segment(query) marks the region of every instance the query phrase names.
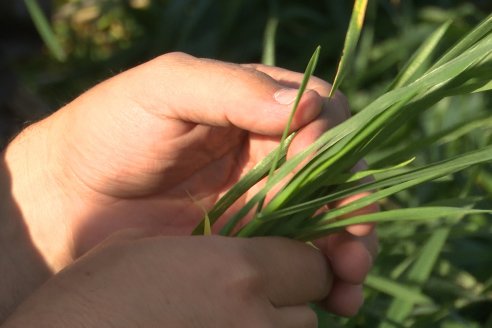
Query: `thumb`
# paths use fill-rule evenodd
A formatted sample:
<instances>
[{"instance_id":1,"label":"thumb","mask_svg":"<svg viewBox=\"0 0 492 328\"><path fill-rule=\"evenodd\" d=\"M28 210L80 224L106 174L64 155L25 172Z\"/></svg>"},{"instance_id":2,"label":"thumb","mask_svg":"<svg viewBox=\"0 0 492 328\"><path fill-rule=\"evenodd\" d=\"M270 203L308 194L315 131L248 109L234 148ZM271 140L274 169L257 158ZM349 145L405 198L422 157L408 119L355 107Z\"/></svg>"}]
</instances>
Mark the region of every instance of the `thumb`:
<instances>
[{"instance_id":1,"label":"thumb","mask_svg":"<svg viewBox=\"0 0 492 328\"><path fill-rule=\"evenodd\" d=\"M249 67L206 59L201 59L181 53L169 53L139 66L117 77L121 81L124 92L144 108L157 116L213 126L236 126L245 130L266 135L280 135L288 121L298 89L282 84L266 74ZM296 130L315 119L321 111L322 98L315 90L307 90L303 96L293 120L291 129ZM128 78L135 88L128 90Z\"/></svg>"}]
</instances>

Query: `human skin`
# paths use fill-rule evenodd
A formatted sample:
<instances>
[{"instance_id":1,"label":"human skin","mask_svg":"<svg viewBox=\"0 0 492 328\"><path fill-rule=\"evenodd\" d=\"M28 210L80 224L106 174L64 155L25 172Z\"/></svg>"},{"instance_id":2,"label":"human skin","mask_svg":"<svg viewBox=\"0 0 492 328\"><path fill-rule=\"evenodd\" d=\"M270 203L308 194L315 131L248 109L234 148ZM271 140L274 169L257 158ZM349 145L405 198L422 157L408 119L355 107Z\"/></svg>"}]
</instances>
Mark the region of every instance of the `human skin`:
<instances>
[{"instance_id":1,"label":"human skin","mask_svg":"<svg viewBox=\"0 0 492 328\"><path fill-rule=\"evenodd\" d=\"M268 237L247 239L215 236L135 238L135 232L131 237L116 235L59 273L29 297L5 323L4 328L31 327L96 327L100 328L111 327L272 327L317 327L316 315L306 302L321 300L327 295L331 285L331 277L327 263L320 252L309 246L287 239Z\"/></svg>"},{"instance_id":2,"label":"human skin","mask_svg":"<svg viewBox=\"0 0 492 328\"><path fill-rule=\"evenodd\" d=\"M16 294L0 300L4 313L8 313L36 287L50 276L71 264L78 258L114 232L130 228L142 228L163 235L188 235L203 215L201 207L208 208L250 169L277 145L291 109L291 105L302 76L286 70L258 65L237 65L199 58L172 52L121 74L98 85L49 117L25 129L5 150L2 185L10 185L10 201L2 206L3 226L0 245L9 256L1 260L10 265L10 278L0 285L2 292L16 285ZM318 247L326 256L335 275L333 288L324 301L330 311L344 315L354 314L361 303L361 284L370 266L375 250L376 240L370 225L348 229L352 234L346 232L317 242ZM330 85L318 79L313 79L302 99L291 128L299 131L288 152L292 155L312 142L327 129L348 118L348 107L340 93L333 99L327 99ZM240 207L255 192L254 188L235 204L229 213ZM16 272L27 266L31 275L17 276ZM342 248L345 256L337 256Z\"/></svg>"}]
</instances>

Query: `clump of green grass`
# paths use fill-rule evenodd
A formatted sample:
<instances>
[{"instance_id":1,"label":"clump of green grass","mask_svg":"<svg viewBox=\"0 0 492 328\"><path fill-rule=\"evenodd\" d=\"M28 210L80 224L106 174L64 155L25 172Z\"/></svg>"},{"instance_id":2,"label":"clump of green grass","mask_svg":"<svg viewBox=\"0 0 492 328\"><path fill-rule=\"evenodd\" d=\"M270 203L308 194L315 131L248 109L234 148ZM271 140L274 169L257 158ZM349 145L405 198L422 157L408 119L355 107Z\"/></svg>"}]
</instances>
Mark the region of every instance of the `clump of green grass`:
<instances>
[{"instance_id":1,"label":"clump of green grass","mask_svg":"<svg viewBox=\"0 0 492 328\"><path fill-rule=\"evenodd\" d=\"M492 212L453 206L421 206L409 209L400 209L357 216L349 219L340 219L347 214L421 183L442 177L477 164L492 161L492 147L488 146L478 150L439 162L401 172L382 168L375 171L365 171L352 174L347 173L361 158L367 155L409 120L446 97L486 91L491 89L492 47L492 16L490 16L428 68L424 58L432 53L451 23L447 22L424 42L386 91L355 116L327 132L303 152L286 161L286 132L283 137L279 148L251 171L224 196L208 214L211 224L249 188L268 175L265 186L229 219L219 234L245 237L267 235L283 236L306 241L313 240L353 224L390 221L423 220ZM353 57L360 32L367 1L357 0L355 4L342 56L333 87L333 92L337 89L346 73ZM344 206L316 214L318 209L324 205L352 195L374 190L371 194ZM274 196L270 202L263 207L263 201L268 193L307 158L311 158ZM312 73L319 53L317 49L306 69L303 83L304 87ZM236 225L256 208L256 212L248 223L239 229ZM375 181L362 183L362 178L375 172ZM301 87L298 100L305 89ZM203 231L201 227L194 231Z\"/></svg>"}]
</instances>

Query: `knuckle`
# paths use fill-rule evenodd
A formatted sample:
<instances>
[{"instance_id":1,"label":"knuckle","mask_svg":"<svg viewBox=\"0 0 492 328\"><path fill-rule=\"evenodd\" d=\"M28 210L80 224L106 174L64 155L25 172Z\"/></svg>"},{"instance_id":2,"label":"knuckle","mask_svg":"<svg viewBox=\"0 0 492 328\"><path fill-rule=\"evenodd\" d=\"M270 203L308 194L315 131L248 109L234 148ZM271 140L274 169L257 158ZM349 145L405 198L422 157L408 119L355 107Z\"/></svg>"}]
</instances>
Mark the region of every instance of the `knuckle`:
<instances>
[{"instance_id":1,"label":"knuckle","mask_svg":"<svg viewBox=\"0 0 492 328\"><path fill-rule=\"evenodd\" d=\"M316 76L312 76L309 83L314 87L320 88L324 94L325 93L328 94L331 89L332 85L328 82Z\"/></svg>"},{"instance_id":2,"label":"knuckle","mask_svg":"<svg viewBox=\"0 0 492 328\"><path fill-rule=\"evenodd\" d=\"M351 117L351 113L349 103L347 98L341 91L337 90L334 95L334 99L338 102L343 110L346 117L347 118Z\"/></svg>"},{"instance_id":3,"label":"knuckle","mask_svg":"<svg viewBox=\"0 0 492 328\"><path fill-rule=\"evenodd\" d=\"M258 85L262 83L276 83L272 77L265 73L261 71L256 69L256 67L249 67L239 66L237 67L238 73L243 74L245 79L250 83L256 85Z\"/></svg>"},{"instance_id":4,"label":"knuckle","mask_svg":"<svg viewBox=\"0 0 492 328\"><path fill-rule=\"evenodd\" d=\"M175 63L189 62L190 61L196 59L196 58L190 55L183 52L181 52L175 51L177 52L172 52L164 54L159 56L155 59L156 61L164 63L164 64Z\"/></svg>"},{"instance_id":5,"label":"knuckle","mask_svg":"<svg viewBox=\"0 0 492 328\"><path fill-rule=\"evenodd\" d=\"M234 257L234 266L231 266L232 273L230 276L228 288L232 289L244 297L248 295L254 295L261 291L264 284L264 278L260 270L249 249L248 243L242 243L238 248Z\"/></svg>"}]
</instances>

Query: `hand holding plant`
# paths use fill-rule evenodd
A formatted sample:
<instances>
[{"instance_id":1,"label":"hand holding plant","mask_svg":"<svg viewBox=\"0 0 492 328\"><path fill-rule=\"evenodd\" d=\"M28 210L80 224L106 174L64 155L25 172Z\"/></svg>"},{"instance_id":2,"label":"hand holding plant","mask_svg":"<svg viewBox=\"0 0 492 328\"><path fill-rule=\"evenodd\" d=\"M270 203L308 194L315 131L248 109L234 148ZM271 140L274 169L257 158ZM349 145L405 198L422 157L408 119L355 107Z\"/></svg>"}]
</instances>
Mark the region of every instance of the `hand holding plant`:
<instances>
[{"instance_id":1,"label":"hand holding plant","mask_svg":"<svg viewBox=\"0 0 492 328\"><path fill-rule=\"evenodd\" d=\"M468 100L488 99L484 96L474 94L482 91L491 91L491 52L492 52L490 34L492 30L492 22L490 16L453 47L442 53L440 47L458 34L456 32L467 25L460 17L455 22L452 19L466 15L461 10L454 14L446 11L448 21L442 17L436 20L443 24L424 41L406 65L402 65L393 82L384 80L388 77L373 79L385 81L386 88L380 97L374 97L374 101L354 117L319 136L318 132L314 133L319 138L304 138L311 123L301 128L300 133L289 136L288 138L279 138L282 129L285 137L308 121L313 123L319 120L310 121L311 118L299 125L299 116L306 107L306 95L311 102L313 93L309 92L301 99L298 112L292 111L293 128L283 122L284 128L274 129L277 137L260 140L264 151L256 153L266 157L261 161L254 161L256 165L240 165L236 178L227 179L226 188L192 188L196 183L186 184L186 198L181 197L172 198L178 201L165 205L159 197L154 197L163 191L143 193L143 197L137 195L126 198L127 192L147 190L146 187L133 189L136 186L131 184L121 195L94 192L93 188L75 190L70 196L59 192L53 199L68 199L70 211L75 206L80 209L98 209L84 213L76 213L77 218L90 218L74 222L85 222L76 229L68 228L68 231L77 231L76 247L66 248L67 243L61 243L55 253L61 254L63 249L82 253L114 229L131 226L138 221L144 225L149 224L138 220L101 220L114 211L125 214L122 217L137 217L132 211L125 212L124 209L139 208L147 217L158 218L162 213L151 213L150 207L127 205L146 202L160 208L173 208L176 204L187 204L188 207L174 207L187 214L200 215L202 210L208 211L202 224L195 229L196 234L206 233L212 223L214 232L226 235L252 236L270 235L288 236L299 240L313 240L324 235L323 241L316 244L330 259L333 266L332 270L349 280L350 275L344 275L343 265L337 264L351 259L335 240L342 240L345 247L351 244L344 237L353 241L367 260L367 252L360 242L366 241L366 249L374 249L374 235L370 235L372 242L367 242L366 238L356 239L345 232L339 233L343 228L355 233L357 229L346 225L374 222L443 219L437 222L411 223L405 231L414 229L415 236L407 236L407 242L418 245L423 239L417 228L428 227L428 232L431 236L417 259L409 248L410 256L391 272L378 270L377 275L370 276L367 282L371 294L375 290L388 295L379 295L375 299L371 297L373 304L368 304L364 317L356 319L359 323L376 314L381 322L379 327L393 326L393 323L412 324L404 320L421 316L420 309L410 315L415 304L432 307L440 301L432 298L436 295L420 293L439 257L437 256L445 244L449 246L451 242L445 243L452 225L467 214L474 214L474 218L487 218L485 214L490 212L471 209L481 197L466 197L473 186L479 186L479 170L487 177L486 169L474 168L458 198L442 201L442 199L452 194L439 192L440 197L431 197L430 199L441 199L425 206L419 206L430 200L419 193L410 192L410 203L414 208L405 208L406 200L386 212L368 213L367 205L382 200L383 204L393 201L387 197L396 194L396 199L409 192L405 190L432 179L443 178L431 186L443 184L451 175L472 165L492 161L492 149L485 133L484 138L472 139L481 133L469 133L475 126L484 129L490 125L485 103L482 104L482 116L471 117L474 121L464 124L462 127L459 124L410 145L407 139L414 132L417 136L427 136L425 127L421 132L419 126L418 114L436 104L440 105L442 99L449 96L458 96L451 99L446 114L455 116L454 110L460 110L457 116L467 117L469 111L451 104L465 94L468 108ZM342 56L331 93L340 86L348 68L354 66L361 75L342 86L349 86L348 93L354 93L368 76L381 75L381 67L389 67L386 63L364 71L364 67L373 62L371 56L378 52L379 40L374 48L370 51L374 40L376 2L371 3L373 15L360 50L364 49L354 65L354 55L362 26L367 0L356 0ZM286 17L274 5L265 33L265 59L271 66L275 62L275 35L278 25L283 29ZM121 165L121 160L107 143L109 133L99 139L106 145L102 154L111 154L107 156L96 157L99 163L115 164L113 167L126 167L128 169L105 181L119 182L115 184L121 186L122 178L127 172L135 172L131 169L136 167L147 167L142 172L151 173L156 171L156 160L151 166ZM442 309L457 309L460 306L476 300L468 295L459 297L460 301L451 305L452 299L430 310L435 313L435 323L445 320L439 312ZM474 140L465 147L454 147L462 141L451 145L452 151L445 151L441 154L441 146L433 144L436 140L458 138L466 134L467 141ZM86 164L91 160L83 157L92 157L91 152L84 149L84 156L75 155L71 168L88 166ZM369 154L371 169L354 173L351 169L363 157ZM304 77L294 78L296 89L299 85L307 85L314 68L312 59ZM30 7L42 35L54 41L55 35L47 33L46 25ZM379 317L382 310L379 296L395 297L385 316ZM346 290L337 297L338 283L334 286L327 303L330 305L330 299L336 299L338 305L343 304L343 295L352 295ZM134 150L139 149L140 145L130 144L116 145L116 149L128 154L138 155ZM90 169L88 172L96 173L94 179L87 173L80 181L98 180L100 177L109 177L106 173ZM401 52L389 47L383 59L375 60L374 63L386 62L386 56L395 59ZM65 236L68 234L63 230L67 227L58 224L46 239L53 239L52 235ZM138 83L146 87L136 87L137 93L147 93L150 84L148 80ZM190 223L177 227L176 222L165 228L175 229L178 232L186 230ZM82 110L76 110L79 114L66 121L77 122L80 118L85 119ZM63 59L51 42L46 41L56 58ZM438 151L425 159L419 156L414 162L414 155ZM253 118L255 125L265 123L263 115ZM213 186L217 179L205 179L201 185ZM275 70L261 66L249 66L256 71ZM139 119L132 121L133 116L126 121L131 121L136 126L146 126ZM91 114L89 117L97 117L96 121L109 122L105 117ZM150 225L157 230L162 227L151 218ZM39 226L33 224L35 236L41 236ZM473 295L477 295L487 290L474 287ZM224 87L214 88L215 95L224 93ZM113 190L125 190L110 184L103 186ZM356 298L351 296L346 303L351 303L353 310ZM391 26L400 26L403 32L408 26L404 24L390 24ZM90 132L99 137L103 134L95 128ZM243 138L249 141L241 146L253 145L249 136ZM93 125L112 132L99 122ZM367 101L352 98L360 106ZM192 144L177 142L183 149ZM269 153L280 140L280 148ZM95 202L89 195L100 195ZM109 95L108 88L98 94ZM64 145L78 146L68 140ZM369 181L366 178L374 174L375 180ZM487 263L486 256L481 256L481 261ZM364 96L367 90L356 91ZM312 89L313 77L307 90ZM324 31L319 31L317 37L324 35ZM170 94L167 87L163 97ZM453 183L456 187L461 183L457 180ZM347 217L360 210L355 217ZM39 197L41 204L47 198ZM363 269L357 281L364 276ZM43 238L38 239L38 245L42 244ZM355 267L361 268L360 259ZM117 102L107 100L108 104L115 104ZM185 133L198 130L194 127ZM299 91L299 101L304 90ZM142 131L138 129L130 129L131 132ZM49 191L59 191L56 186ZM188 28L197 22L192 20ZM405 40L405 34L397 41ZM193 177L187 181L199 181ZM453 226L453 230L459 230L459 226ZM214 153L213 149L207 149L207 152ZM383 262L378 269L388 264ZM127 122L120 125L130 127ZM29 209L22 209L29 215ZM383 25L379 19L377 26ZM125 97L133 92L125 92ZM81 98L86 100L91 98L86 96ZM245 105L241 101L238 108ZM79 173L79 169L69 173ZM362 232L367 233L367 225ZM119 113L111 114L118 118ZM45 147L43 142L36 144ZM140 180L139 176L131 182ZM433 227L440 226L435 232ZM399 240L398 245L406 242ZM319 40L325 44L322 36ZM404 56L398 59L398 65ZM83 108L85 106L67 106ZM213 197L207 197L211 191ZM316 59L318 51L312 58ZM270 126L266 130L273 131ZM323 113L319 117L322 118L326 113ZM440 161L429 164L437 159ZM426 165L417 166L414 163Z\"/></svg>"},{"instance_id":2,"label":"hand holding plant","mask_svg":"<svg viewBox=\"0 0 492 328\"><path fill-rule=\"evenodd\" d=\"M95 87L53 115L29 127L7 149L5 156L10 173L16 202L23 216L17 221L26 223L34 243L53 272L57 272L116 231L131 228L143 229L164 235L189 235L204 213L201 208L210 209L221 196L278 145L301 81L302 74L260 65L238 65L197 58L182 54L168 54L117 76ZM360 238L344 233L319 241L318 246L329 259L335 278L332 292L326 300L327 307L338 314L354 314L361 303L361 284L370 267L376 241L369 226L361 233L368 238ZM297 133L290 143L288 159L312 144L324 132L345 120L350 115L346 103L340 93L331 99L326 98L331 88L326 82L313 78L301 100L291 126ZM247 193L222 217L226 219L252 197ZM265 182L259 182L250 192L261 189ZM18 163L35 163L28 169ZM31 187L35 178L40 189Z\"/></svg>"}]
</instances>

